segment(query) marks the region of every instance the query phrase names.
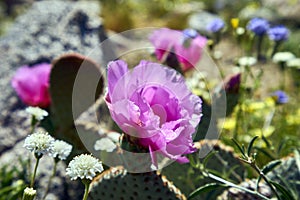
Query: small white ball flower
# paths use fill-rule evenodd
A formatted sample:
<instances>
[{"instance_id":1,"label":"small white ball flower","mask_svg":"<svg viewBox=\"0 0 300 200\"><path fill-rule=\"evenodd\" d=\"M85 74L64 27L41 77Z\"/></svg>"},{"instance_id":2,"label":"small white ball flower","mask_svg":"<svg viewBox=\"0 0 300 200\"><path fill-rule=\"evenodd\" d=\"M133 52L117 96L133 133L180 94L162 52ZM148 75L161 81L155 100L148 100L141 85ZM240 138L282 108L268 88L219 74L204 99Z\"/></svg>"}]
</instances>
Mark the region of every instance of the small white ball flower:
<instances>
[{"instance_id":1,"label":"small white ball flower","mask_svg":"<svg viewBox=\"0 0 300 200\"><path fill-rule=\"evenodd\" d=\"M30 114L35 117L36 120L40 121L44 119L44 117L48 116L48 112L38 107L27 107L26 110L26 112Z\"/></svg>"},{"instance_id":2,"label":"small white ball flower","mask_svg":"<svg viewBox=\"0 0 300 200\"><path fill-rule=\"evenodd\" d=\"M287 66L290 67L300 68L300 58L296 58L292 59L288 61L287 62Z\"/></svg>"},{"instance_id":3,"label":"small white ball flower","mask_svg":"<svg viewBox=\"0 0 300 200\"><path fill-rule=\"evenodd\" d=\"M31 199L32 198L33 200L36 195L36 190L35 190L32 188L26 187L24 190L24 196L28 198L22 198L25 199Z\"/></svg>"},{"instance_id":4,"label":"small white ball flower","mask_svg":"<svg viewBox=\"0 0 300 200\"><path fill-rule=\"evenodd\" d=\"M247 66L249 67L255 65L257 63L257 59L253 57L242 57L238 59L238 64L241 66Z\"/></svg>"},{"instance_id":5,"label":"small white ball flower","mask_svg":"<svg viewBox=\"0 0 300 200\"><path fill-rule=\"evenodd\" d=\"M97 140L95 144L94 143L94 148L96 151L100 150L102 151L113 152L114 148L115 150L117 146L116 145L111 139L107 138L102 138L98 140Z\"/></svg>"},{"instance_id":6,"label":"small white ball flower","mask_svg":"<svg viewBox=\"0 0 300 200\"><path fill-rule=\"evenodd\" d=\"M103 163L96 158L91 155L85 154L81 154L81 155L74 157L72 161L69 164L66 170L66 174L71 177L71 180L76 180L77 178L84 179L88 179L92 180L96 175L96 173L101 172L104 170L102 164Z\"/></svg>"},{"instance_id":7,"label":"small white ball flower","mask_svg":"<svg viewBox=\"0 0 300 200\"><path fill-rule=\"evenodd\" d=\"M71 145L68 143L64 141L60 140L55 140L52 147L50 154L50 156L54 157L55 158L59 158L61 160L65 160L70 154L72 150L72 145Z\"/></svg>"},{"instance_id":8,"label":"small white ball flower","mask_svg":"<svg viewBox=\"0 0 300 200\"><path fill-rule=\"evenodd\" d=\"M54 140L55 139L48 134L49 133L40 132L36 132L26 137L25 141L23 146L30 151L32 151L39 156L46 154L49 154L52 148Z\"/></svg>"},{"instance_id":9,"label":"small white ball flower","mask_svg":"<svg viewBox=\"0 0 300 200\"><path fill-rule=\"evenodd\" d=\"M237 35L243 35L245 33L245 29L242 27L238 27L236 30Z\"/></svg>"},{"instance_id":10,"label":"small white ball flower","mask_svg":"<svg viewBox=\"0 0 300 200\"><path fill-rule=\"evenodd\" d=\"M273 62L277 63L286 62L295 58L295 55L290 52L277 52L272 58Z\"/></svg>"}]
</instances>

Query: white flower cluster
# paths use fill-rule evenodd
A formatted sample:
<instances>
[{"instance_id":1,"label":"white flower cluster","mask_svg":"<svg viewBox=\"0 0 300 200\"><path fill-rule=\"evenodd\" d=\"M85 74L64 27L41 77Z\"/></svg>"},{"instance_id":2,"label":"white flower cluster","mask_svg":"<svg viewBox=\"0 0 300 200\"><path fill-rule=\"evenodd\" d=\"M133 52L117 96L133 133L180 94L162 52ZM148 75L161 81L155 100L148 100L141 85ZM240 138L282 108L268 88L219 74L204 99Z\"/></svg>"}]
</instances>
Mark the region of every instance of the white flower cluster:
<instances>
[{"instance_id":1,"label":"white flower cluster","mask_svg":"<svg viewBox=\"0 0 300 200\"><path fill-rule=\"evenodd\" d=\"M61 140L55 140L51 149L50 156L55 157L53 158L57 158L61 160L65 160L70 154L72 150L72 145L69 144Z\"/></svg>"},{"instance_id":2,"label":"white flower cluster","mask_svg":"<svg viewBox=\"0 0 300 200\"><path fill-rule=\"evenodd\" d=\"M114 150L114 148L115 150L117 146L116 145L111 139L107 138L102 138L98 140L97 140L94 146L94 149L97 151L101 150L102 151L113 152Z\"/></svg>"},{"instance_id":3,"label":"white flower cluster","mask_svg":"<svg viewBox=\"0 0 300 200\"><path fill-rule=\"evenodd\" d=\"M37 193L36 190L35 190L32 188L27 187L24 189L23 200L31 199L35 199L33 198L35 197Z\"/></svg>"},{"instance_id":4,"label":"white flower cluster","mask_svg":"<svg viewBox=\"0 0 300 200\"><path fill-rule=\"evenodd\" d=\"M277 63L286 62L290 60L295 59L295 55L290 52L277 52L272 58L273 62Z\"/></svg>"},{"instance_id":5,"label":"white flower cluster","mask_svg":"<svg viewBox=\"0 0 300 200\"><path fill-rule=\"evenodd\" d=\"M288 60L287 65L289 67L294 67L300 69L300 58L293 58L295 59Z\"/></svg>"},{"instance_id":6,"label":"white flower cluster","mask_svg":"<svg viewBox=\"0 0 300 200\"><path fill-rule=\"evenodd\" d=\"M69 144L61 140L56 140L46 132L37 132L30 135L26 138L23 146L30 151L31 151L38 155L38 156L47 155L57 158L61 160L65 160L70 154L72 150L72 145Z\"/></svg>"},{"instance_id":7,"label":"white flower cluster","mask_svg":"<svg viewBox=\"0 0 300 200\"><path fill-rule=\"evenodd\" d=\"M30 135L26 138L24 143L24 147L30 151L32 151L39 156L45 155L46 154L50 154L50 152L52 148L54 142L54 138L49 135L48 133L41 132L37 132Z\"/></svg>"},{"instance_id":8,"label":"white flower cluster","mask_svg":"<svg viewBox=\"0 0 300 200\"><path fill-rule=\"evenodd\" d=\"M249 67L255 65L257 63L257 59L253 57L242 57L238 59L238 64L241 66L246 66L244 67L248 66Z\"/></svg>"},{"instance_id":9,"label":"white flower cluster","mask_svg":"<svg viewBox=\"0 0 300 200\"><path fill-rule=\"evenodd\" d=\"M121 135L121 134L117 132L109 131L101 129L99 131L99 135L104 136L106 136L96 141L94 145L94 149L97 151L101 150L102 151L113 152L117 147L118 142L119 144L119 139Z\"/></svg>"},{"instance_id":10,"label":"white flower cluster","mask_svg":"<svg viewBox=\"0 0 300 200\"><path fill-rule=\"evenodd\" d=\"M26 110L26 112L30 114L35 117L36 120L40 121L44 119L44 117L48 116L48 112L38 107L27 107Z\"/></svg>"},{"instance_id":11,"label":"white flower cluster","mask_svg":"<svg viewBox=\"0 0 300 200\"><path fill-rule=\"evenodd\" d=\"M66 170L66 174L71 177L71 180L76 180L77 178L84 179L88 179L92 180L96 175L96 173L101 172L104 170L102 164L103 163L96 158L91 155L86 154L82 154L73 158L73 159L69 164Z\"/></svg>"}]
</instances>

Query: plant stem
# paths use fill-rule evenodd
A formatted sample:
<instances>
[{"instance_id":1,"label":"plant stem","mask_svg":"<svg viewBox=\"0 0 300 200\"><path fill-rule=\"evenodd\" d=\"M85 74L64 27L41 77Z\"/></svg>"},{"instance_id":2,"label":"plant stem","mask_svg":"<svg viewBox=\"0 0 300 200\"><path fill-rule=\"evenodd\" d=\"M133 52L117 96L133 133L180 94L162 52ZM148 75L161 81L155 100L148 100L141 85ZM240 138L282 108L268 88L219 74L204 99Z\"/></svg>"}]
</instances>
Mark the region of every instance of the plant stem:
<instances>
[{"instance_id":1,"label":"plant stem","mask_svg":"<svg viewBox=\"0 0 300 200\"><path fill-rule=\"evenodd\" d=\"M37 157L36 160L36 162L34 170L31 181L30 186L32 188L33 188L36 175L37 169L39 163L40 157Z\"/></svg>"},{"instance_id":2,"label":"plant stem","mask_svg":"<svg viewBox=\"0 0 300 200\"><path fill-rule=\"evenodd\" d=\"M206 175L210 178L225 184L231 187L234 187L235 188L246 192L259 197L265 200L270 200L269 198L261 194L256 191L253 191L243 187L230 182L225 180L224 179L219 177L215 175L210 173L206 173Z\"/></svg>"},{"instance_id":3,"label":"plant stem","mask_svg":"<svg viewBox=\"0 0 300 200\"><path fill-rule=\"evenodd\" d=\"M257 59L258 61L262 60L262 56L261 53L263 41L264 35L260 36L258 36L257 47Z\"/></svg>"},{"instance_id":4,"label":"plant stem","mask_svg":"<svg viewBox=\"0 0 300 200\"><path fill-rule=\"evenodd\" d=\"M42 200L46 200L45 199L49 191L50 186L54 177L55 177L57 166L58 161L57 163L55 160L53 169L52 174L49 179L45 192L43 197Z\"/></svg>"},{"instance_id":5,"label":"plant stem","mask_svg":"<svg viewBox=\"0 0 300 200\"><path fill-rule=\"evenodd\" d=\"M84 182L85 188L85 194L84 192L83 200L87 200L88 196L89 189L90 185L90 182Z\"/></svg>"},{"instance_id":6,"label":"plant stem","mask_svg":"<svg viewBox=\"0 0 300 200\"><path fill-rule=\"evenodd\" d=\"M38 122L35 117L36 116L32 116L31 123L31 128L30 133L31 135L34 131L36 127Z\"/></svg>"},{"instance_id":7,"label":"plant stem","mask_svg":"<svg viewBox=\"0 0 300 200\"><path fill-rule=\"evenodd\" d=\"M279 47L281 43L281 42L276 41L273 48L271 55L271 60L272 58L276 52L277 52Z\"/></svg>"},{"instance_id":8,"label":"plant stem","mask_svg":"<svg viewBox=\"0 0 300 200\"><path fill-rule=\"evenodd\" d=\"M279 195L274 187L269 181L267 177L265 175L259 168L255 163L256 162L249 162L250 166L252 166L252 167L264 180L271 189L272 191L276 196L278 200L280 200L281 199Z\"/></svg>"}]
</instances>

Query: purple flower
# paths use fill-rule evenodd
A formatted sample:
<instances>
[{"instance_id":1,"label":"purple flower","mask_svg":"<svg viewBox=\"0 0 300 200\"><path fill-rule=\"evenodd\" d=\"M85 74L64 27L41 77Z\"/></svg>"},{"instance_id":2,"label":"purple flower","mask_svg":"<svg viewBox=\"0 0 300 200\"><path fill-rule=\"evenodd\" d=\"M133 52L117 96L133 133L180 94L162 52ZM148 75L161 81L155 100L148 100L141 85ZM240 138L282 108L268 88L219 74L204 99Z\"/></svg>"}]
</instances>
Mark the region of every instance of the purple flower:
<instances>
[{"instance_id":1,"label":"purple flower","mask_svg":"<svg viewBox=\"0 0 300 200\"><path fill-rule=\"evenodd\" d=\"M289 98L285 92L280 90L277 91L274 92L274 94L273 92L271 96L273 97L277 104L284 104L288 102Z\"/></svg>"},{"instance_id":2,"label":"purple flower","mask_svg":"<svg viewBox=\"0 0 300 200\"><path fill-rule=\"evenodd\" d=\"M289 35L289 31L286 27L282 25L278 25L278 26L273 27L268 30L268 35L270 39L270 40L277 41L283 41L288 39Z\"/></svg>"},{"instance_id":3,"label":"purple flower","mask_svg":"<svg viewBox=\"0 0 300 200\"><path fill-rule=\"evenodd\" d=\"M132 71L128 71L127 63L121 60L108 63L108 90L105 99L113 119L125 133L137 139L137 144L149 149L153 164L157 166L156 154L159 153L179 162L183 163L188 162L188 159L182 155L191 153L195 151L193 145L192 136L195 132L201 117L202 107L200 98L189 91L182 76L172 69L159 64L146 61L141 61Z\"/></svg>"},{"instance_id":4,"label":"purple flower","mask_svg":"<svg viewBox=\"0 0 300 200\"><path fill-rule=\"evenodd\" d=\"M232 75L226 78L224 81L225 84L224 85L226 93L232 94L233 93L238 93L239 91L241 80L241 73L237 73L239 74Z\"/></svg>"},{"instance_id":5,"label":"purple flower","mask_svg":"<svg viewBox=\"0 0 300 200\"><path fill-rule=\"evenodd\" d=\"M197 31L193 29L184 29L182 32L185 39L193 39L197 37L199 35Z\"/></svg>"},{"instance_id":6,"label":"purple flower","mask_svg":"<svg viewBox=\"0 0 300 200\"><path fill-rule=\"evenodd\" d=\"M153 44L155 48L155 52L156 56L159 61L165 61L165 60L170 52L174 52L175 53L183 71L186 71L194 67L200 59L202 54L202 51L206 44L207 39L191 29L187 29L183 31L173 30L166 28L162 28L155 31L150 35L150 40L152 44Z\"/></svg>"},{"instance_id":7,"label":"purple flower","mask_svg":"<svg viewBox=\"0 0 300 200\"><path fill-rule=\"evenodd\" d=\"M18 69L15 74L12 80L12 87L14 88L18 95L25 104L31 106L38 106L43 108L48 107L51 101L49 91L48 92L49 86L49 78L51 69L51 65L46 63L42 63L31 67L27 66L23 66Z\"/></svg>"},{"instance_id":8,"label":"purple flower","mask_svg":"<svg viewBox=\"0 0 300 200\"><path fill-rule=\"evenodd\" d=\"M247 29L253 32L257 35L260 36L264 35L269 28L269 22L266 20L262 18L254 18L250 20L247 26Z\"/></svg>"},{"instance_id":9,"label":"purple flower","mask_svg":"<svg viewBox=\"0 0 300 200\"><path fill-rule=\"evenodd\" d=\"M223 20L219 18L217 18L213 20L206 26L206 30L209 32L213 32L211 33L219 32L223 27L224 29L225 24Z\"/></svg>"}]
</instances>

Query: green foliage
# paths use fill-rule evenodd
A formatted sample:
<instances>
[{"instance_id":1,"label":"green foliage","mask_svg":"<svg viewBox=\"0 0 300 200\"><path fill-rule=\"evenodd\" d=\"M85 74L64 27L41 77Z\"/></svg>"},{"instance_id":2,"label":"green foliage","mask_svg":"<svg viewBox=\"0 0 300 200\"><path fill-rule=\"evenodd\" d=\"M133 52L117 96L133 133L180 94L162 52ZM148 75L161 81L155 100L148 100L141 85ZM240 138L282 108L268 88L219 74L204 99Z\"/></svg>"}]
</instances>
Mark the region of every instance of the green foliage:
<instances>
[{"instance_id":1,"label":"green foliage","mask_svg":"<svg viewBox=\"0 0 300 200\"><path fill-rule=\"evenodd\" d=\"M216 182L210 178L205 177L202 173L204 169L209 171L222 177L228 180L239 183L244 179L244 175L245 171L244 167L238 158L234 153L232 148L223 144L219 141L215 140L204 140L195 144L195 146L200 150L190 156L190 164L180 164L175 162L168 166L163 169L161 173L167 176L170 181L174 182L175 185L178 186L185 195L188 195L197 188L202 187L207 184L211 184ZM222 187L218 187L214 190L210 190L207 194L201 194L201 199L213 199L225 189ZM202 165L204 166L203 170L198 168ZM202 192L207 191L204 187L202 191ZM212 152L210 154L206 155L208 152Z\"/></svg>"},{"instance_id":2,"label":"green foliage","mask_svg":"<svg viewBox=\"0 0 300 200\"><path fill-rule=\"evenodd\" d=\"M300 55L300 33L299 29L297 30L297 29L290 32L290 37L288 41L282 45L282 49L284 49L284 51L289 51L293 53L297 56L299 57Z\"/></svg>"},{"instance_id":3,"label":"green foliage","mask_svg":"<svg viewBox=\"0 0 300 200\"><path fill-rule=\"evenodd\" d=\"M123 200L132 199L181 199L183 200L187 198L170 182L163 176L160 175L156 172L150 172L135 174L131 174L126 172L123 167L116 167L108 170L99 175L95 178L91 184L89 195L89 199L96 200L125 199Z\"/></svg>"},{"instance_id":4,"label":"green foliage","mask_svg":"<svg viewBox=\"0 0 300 200\"><path fill-rule=\"evenodd\" d=\"M188 199L192 199L197 196L200 195L202 195L202 193L206 193L217 189L221 187L225 187L227 186L216 183L211 183L207 184L199 188L193 192L189 195Z\"/></svg>"},{"instance_id":5,"label":"green foliage","mask_svg":"<svg viewBox=\"0 0 300 200\"><path fill-rule=\"evenodd\" d=\"M1 166L0 171L0 200L14 200L22 198L23 190L24 190L26 186L26 182L30 182L27 179L27 174L28 174L27 170L28 160L23 160L19 157L17 165L6 164Z\"/></svg>"},{"instance_id":6,"label":"green foliage","mask_svg":"<svg viewBox=\"0 0 300 200\"><path fill-rule=\"evenodd\" d=\"M291 194L287 197L297 199L300 195L300 181L299 183L300 177L300 171L297 162L299 162L299 157L295 156L296 152L295 155L291 156L281 159L281 164L279 165L267 174L267 176L271 181L272 179L272 184L276 186L276 187L282 194L283 195L287 196L286 194L286 193Z\"/></svg>"}]
</instances>

